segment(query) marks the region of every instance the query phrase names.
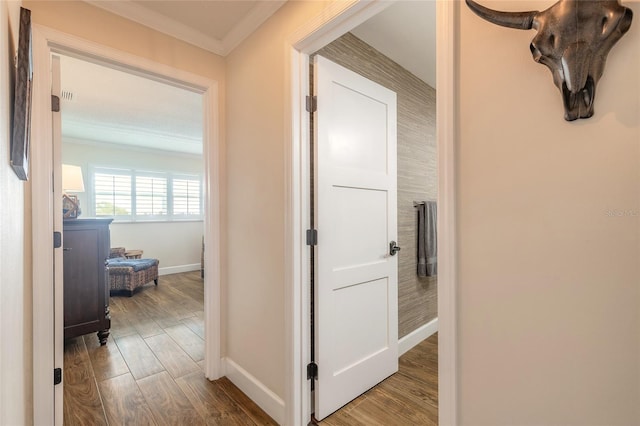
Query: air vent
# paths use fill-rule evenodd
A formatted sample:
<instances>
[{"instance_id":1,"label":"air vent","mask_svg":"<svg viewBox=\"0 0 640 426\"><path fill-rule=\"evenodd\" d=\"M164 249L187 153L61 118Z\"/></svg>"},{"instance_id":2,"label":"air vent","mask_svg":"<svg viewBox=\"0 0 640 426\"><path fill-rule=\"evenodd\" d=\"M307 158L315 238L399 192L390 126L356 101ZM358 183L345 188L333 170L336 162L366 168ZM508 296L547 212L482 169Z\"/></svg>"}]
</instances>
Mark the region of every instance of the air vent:
<instances>
[{"instance_id":1,"label":"air vent","mask_svg":"<svg viewBox=\"0 0 640 426\"><path fill-rule=\"evenodd\" d=\"M61 94L61 98L66 101L72 101L74 96L72 92L64 90L63 90Z\"/></svg>"}]
</instances>

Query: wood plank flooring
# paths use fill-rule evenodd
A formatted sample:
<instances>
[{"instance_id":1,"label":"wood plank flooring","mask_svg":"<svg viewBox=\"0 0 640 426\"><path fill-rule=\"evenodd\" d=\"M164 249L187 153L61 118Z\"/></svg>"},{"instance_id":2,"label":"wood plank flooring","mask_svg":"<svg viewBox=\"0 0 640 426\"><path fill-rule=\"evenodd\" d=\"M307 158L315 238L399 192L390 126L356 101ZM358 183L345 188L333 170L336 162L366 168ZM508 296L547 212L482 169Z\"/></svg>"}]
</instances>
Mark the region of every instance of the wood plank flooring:
<instances>
[{"instance_id":1,"label":"wood plank flooring","mask_svg":"<svg viewBox=\"0 0 640 426\"><path fill-rule=\"evenodd\" d=\"M64 422L66 426L81 425L275 425L275 422L226 378L211 382L203 374L204 347L203 282L198 271L188 273L162 276L157 287L152 282L132 297L111 297L112 329L107 345L100 346L95 333L65 341L64 362Z\"/></svg>"},{"instance_id":2,"label":"wood plank flooring","mask_svg":"<svg viewBox=\"0 0 640 426\"><path fill-rule=\"evenodd\" d=\"M400 357L399 364L399 372L393 375L322 421L313 423L323 426L371 426L376 425L385 426L392 425L396 426L405 425L438 426L438 380L437 355L438 337L436 333Z\"/></svg>"},{"instance_id":3,"label":"wood plank flooring","mask_svg":"<svg viewBox=\"0 0 640 426\"><path fill-rule=\"evenodd\" d=\"M64 422L66 426L83 425L227 425L231 426L276 425L273 420L225 377L212 383L202 373L204 354L203 289L199 271L162 277L157 288L152 282L132 297L111 297L112 329L107 345L100 346L95 333L65 341L64 364ZM399 359L399 372L317 424L323 426L424 425L438 425L437 333L418 345Z\"/></svg>"}]
</instances>

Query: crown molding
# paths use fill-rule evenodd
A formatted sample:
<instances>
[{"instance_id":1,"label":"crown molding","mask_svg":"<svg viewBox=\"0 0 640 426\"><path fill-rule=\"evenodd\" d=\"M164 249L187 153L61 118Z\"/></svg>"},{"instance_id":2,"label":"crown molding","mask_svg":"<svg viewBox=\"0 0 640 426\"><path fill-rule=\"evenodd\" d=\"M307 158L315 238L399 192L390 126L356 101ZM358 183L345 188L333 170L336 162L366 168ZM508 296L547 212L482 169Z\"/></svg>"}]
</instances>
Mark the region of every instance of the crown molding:
<instances>
[{"instance_id":1,"label":"crown molding","mask_svg":"<svg viewBox=\"0 0 640 426\"><path fill-rule=\"evenodd\" d=\"M64 121L62 132L62 137L77 140L90 140L122 146L131 146L175 152L182 152L187 154L202 155L202 140L197 138L192 138L179 135L126 126L93 122L79 121L67 118ZM108 135L108 137L101 137L98 135Z\"/></svg>"},{"instance_id":2,"label":"crown molding","mask_svg":"<svg viewBox=\"0 0 640 426\"><path fill-rule=\"evenodd\" d=\"M89 146L93 147L111 149L116 149L129 152L138 152L147 154L151 153L172 155L170 156L174 157L189 159L203 159L203 154L197 154L167 150L155 147L147 147L130 145L108 142L92 139L80 138L62 135L62 143L63 147L66 145Z\"/></svg>"},{"instance_id":3,"label":"crown molding","mask_svg":"<svg viewBox=\"0 0 640 426\"><path fill-rule=\"evenodd\" d=\"M102 9L171 36L216 54L223 55L224 48L221 41L206 35L196 30L173 19L134 3L130 0L112 1L84 0L85 2Z\"/></svg>"},{"instance_id":4,"label":"crown molding","mask_svg":"<svg viewBox=\"0 0 640 426\"><path fill-rule=\"evenodd\" d=\"M169 17L146 8L129 0L109 1L83 0L87 3L104 10L153 29L218 55L225 56L236 47L284 4L287 0L259 1L243 19L233 27L223 40L212 37L190 27Z\"/></svg>"},{"instance_id":5,"label":"crown molding","mask_svg":"<svg viewBox=\"0 0 640 426\"><path fill-rule=\"evenodd\" d=\"M229 31L222 41L224 51L223 56L225 56L235 49L239 44L251 34L282 6L286 3L286 0L270 0L266 1L259 1L244 18Z\"/></svg>"}]
</instances>

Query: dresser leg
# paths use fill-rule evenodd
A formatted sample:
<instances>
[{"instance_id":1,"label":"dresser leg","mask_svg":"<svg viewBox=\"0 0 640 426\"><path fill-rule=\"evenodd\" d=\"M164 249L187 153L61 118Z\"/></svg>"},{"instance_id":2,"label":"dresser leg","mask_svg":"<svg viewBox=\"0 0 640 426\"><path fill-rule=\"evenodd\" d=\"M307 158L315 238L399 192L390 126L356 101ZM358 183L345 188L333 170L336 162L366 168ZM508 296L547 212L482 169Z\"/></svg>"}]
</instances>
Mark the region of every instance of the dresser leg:
<instances>
[{"instance_id":1,"label":"dresser leg","mask_svg":"<svg viewBox=\"0 0 640 426\"><path fill-rule=\"evenodd\" d=\"M104 330L102 330L97 333L98 338L101 345L105 345L107 342L108 337L110 333L110 330L108 329Z\"/></svg>"}]
</instances>

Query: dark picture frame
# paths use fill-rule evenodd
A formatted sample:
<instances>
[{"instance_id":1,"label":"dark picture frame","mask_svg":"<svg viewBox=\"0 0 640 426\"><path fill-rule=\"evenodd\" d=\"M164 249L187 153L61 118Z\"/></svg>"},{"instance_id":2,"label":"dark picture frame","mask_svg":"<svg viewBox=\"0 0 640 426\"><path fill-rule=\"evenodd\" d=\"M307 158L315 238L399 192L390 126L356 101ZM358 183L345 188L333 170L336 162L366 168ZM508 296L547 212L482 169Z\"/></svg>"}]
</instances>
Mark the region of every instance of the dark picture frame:
<instances>
[{"instance_id":1,"label":"dark picture frame","mask_svg":"<svg viewBox=\"0 0 640 426\"><path fill-rule=\"evenodd\" d=\"M63 194L63 219L76 219L79 214L79 204L77 196L71 195Z\"/></svg>"},{"instance_id":2,"label":"dark picture frame","mask_svg":"<svg viewBox=\"0 0 640 426\"><path fill-rule=\"evenodd\" d=\"M14 102L14 108L10 154L10 160L11 166L19 179L27 181L29 172L29 150L31 119L31 107L33 72L31 11L21 7L20 14L19 37L17 56Z\"/></svg>"}]
</instances>

